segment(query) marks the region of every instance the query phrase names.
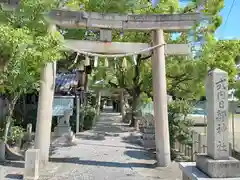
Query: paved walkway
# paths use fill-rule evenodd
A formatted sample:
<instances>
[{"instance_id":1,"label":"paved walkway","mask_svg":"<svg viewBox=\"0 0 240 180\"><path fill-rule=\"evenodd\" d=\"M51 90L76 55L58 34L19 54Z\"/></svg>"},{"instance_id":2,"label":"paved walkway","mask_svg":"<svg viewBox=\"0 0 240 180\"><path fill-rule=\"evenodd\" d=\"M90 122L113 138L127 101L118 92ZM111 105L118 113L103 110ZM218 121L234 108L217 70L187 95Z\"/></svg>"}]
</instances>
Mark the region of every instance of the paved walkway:
<instances>
[{"instance_id":1,"label":"paved walkway","mask_svg":"<svg viewBox=\"0 0 240 180\"><path fill-rule=\"evenodd\" d=\"M177 163L173 163L169 168L160 168L156 167L156 162L153 154L145 151L138 144L136 133L130 128L120 122L121 117L117 114L111 113L102 113L96 125L96 127L89 131L79 133L74 141L74 144L70 144L60 140L52 151L51 161L47 171L41 172L41 176L40 180L154 180L159 179L172 180L181 179L181 174ZM8 173L13 174L11 170L8 169Z\"/></svg>"}]
</instances>

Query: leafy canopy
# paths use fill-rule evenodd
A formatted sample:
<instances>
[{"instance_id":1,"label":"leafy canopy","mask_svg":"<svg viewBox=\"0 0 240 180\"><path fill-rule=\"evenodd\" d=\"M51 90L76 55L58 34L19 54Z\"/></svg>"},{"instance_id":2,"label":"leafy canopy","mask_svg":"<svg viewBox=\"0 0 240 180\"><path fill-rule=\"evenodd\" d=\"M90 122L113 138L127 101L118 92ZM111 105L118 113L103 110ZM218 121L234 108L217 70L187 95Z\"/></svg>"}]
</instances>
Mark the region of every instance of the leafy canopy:
<instances>
[{"instance_id":1,"label":"leafy canopy","mask_svg":"<svg viewBox=\"0 0 240 180\"><path fill-rule=\"evenodd\" d=\"M52 6L50 6L49 1L43 0L22 0L19 8L12 12L7 12L3 10L0 11L1 20L0 21L0 58L1 69L0 78L0 92L13 96L28 92L30 90L37 88L39 80L40 71L45 63L57 60L61 57L60 49L62 41L62 37L59 32L52 33L48 33L48 24L44 20L43 13Z\"/></svg>"}]
</instances>

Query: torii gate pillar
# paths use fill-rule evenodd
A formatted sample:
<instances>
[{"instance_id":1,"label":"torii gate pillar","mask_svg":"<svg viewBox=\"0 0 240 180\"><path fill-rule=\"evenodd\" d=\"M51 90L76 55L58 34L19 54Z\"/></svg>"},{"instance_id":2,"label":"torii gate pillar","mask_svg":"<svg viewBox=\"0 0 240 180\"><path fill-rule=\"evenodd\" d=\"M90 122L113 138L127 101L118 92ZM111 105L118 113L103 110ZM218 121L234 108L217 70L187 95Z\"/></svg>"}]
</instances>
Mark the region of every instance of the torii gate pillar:
<instances>
[{"instance_id":1,"label":"torii gate pillar","mask_svg":"<svg viewBox=\"0 0 240 180\"><path fill-rule=\"evenodd\" d=\"M153 85L153 94L154 110L155 132L156 153L157 157L158 165L161 167L165 167L167 166L171 163L170 154L169 136L168 117L167 96L166 77L165 62L164 45L163 45L154 49L152 60ZM153 41L154 45L162 44L166 43L164 41L164 35L163 30L154 30L152 38L153 38Z\"/></svg>"},{"instance_id":2,"label":"torii gate pillar","mask_svg":"<svg viewBox=\"0 0 240 180\"><path fill-rule=\"evenodd\" d=\"M56 62L50 62L52 63L48 63L42 68L41 73L41 77L40 90L38 103L37 122L36 126L35 145L35 149L39 149L40 151L40 166L42 167L48 163L49 157L49 152L51 136L52 114L52 106L54 94L55 86L56 66ZM56 30L56 26L54 25L50 25L49 29L49 33L55 32Z\"/></svg>"}]
</instances>

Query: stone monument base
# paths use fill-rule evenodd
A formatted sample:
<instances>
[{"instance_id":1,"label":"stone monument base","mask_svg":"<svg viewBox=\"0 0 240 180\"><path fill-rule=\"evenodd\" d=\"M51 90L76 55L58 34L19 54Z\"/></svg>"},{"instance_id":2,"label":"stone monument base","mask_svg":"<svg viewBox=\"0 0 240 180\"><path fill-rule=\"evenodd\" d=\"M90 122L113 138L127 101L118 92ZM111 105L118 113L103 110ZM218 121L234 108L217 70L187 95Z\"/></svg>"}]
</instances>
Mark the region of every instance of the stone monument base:
<instances>
[{"instance_id":1,"label":"stone monument base","mask_svg":"<svg viewBox=\"0 0 240 180\"><path fill-rule=\"evenodd\" d=\"M179 163L179 166L182 172L182 180L239 180L239 177L231 178L212 178L208 176L197 168L195 162L183 162Z\"/></svg>"},{"instance_id":2,"label":"stone monument base","mask_svg":"<svg viewBox=\"0 0 240 180\"><path fill-rule=\"evenodd\" d=\"M215 160L211 158L205 154L200 154L196 156L196 167L202 171L202 172L206 173L209 177L214 178L229 178L240 177L240 161L230 156L228 160Z\"/></svg>"},{"instance_id":3,"label":"stone monument base","mask_svg":"<svg viewBox=\"0 0 240 180\"><path fill-rule=\"evenodd\" d=\"M71 127L67 125L59 125L55 127L54 130L54 136L59 137L65 134L67 134L71 135L72 131L71 132Z\"/></svg>"}]
</instances>

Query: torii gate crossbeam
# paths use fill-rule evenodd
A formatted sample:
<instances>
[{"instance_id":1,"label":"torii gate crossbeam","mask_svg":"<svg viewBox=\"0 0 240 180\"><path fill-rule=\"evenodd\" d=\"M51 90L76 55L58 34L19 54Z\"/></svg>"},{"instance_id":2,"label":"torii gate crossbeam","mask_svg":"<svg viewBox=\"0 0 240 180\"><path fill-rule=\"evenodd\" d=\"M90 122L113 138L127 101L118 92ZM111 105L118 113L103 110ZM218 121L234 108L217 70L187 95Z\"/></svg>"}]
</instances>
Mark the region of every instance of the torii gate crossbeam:
<instances>
[{"instance_id":1,"label":"torii gate crossbeam","mask_svg":"<svg viewBox=\"0 0 240 180\"><path fill-rule=\"evenodd\" d=\"M107 43L99 41L92 41L78 40L74 40L66 39L64 42L65 50L69 50L69 49L82 51L95 53L104 54L122 54L135 52L139 52L144 49L151 47L149 44L145 43L139 43L119 42L113 42ZM165 54L168 55L187 55L191 53L191 49L189 45L185 44L166 44L165 47ZM149 54L149 51L144 53Z\"/></svg>"}]
</instances>

